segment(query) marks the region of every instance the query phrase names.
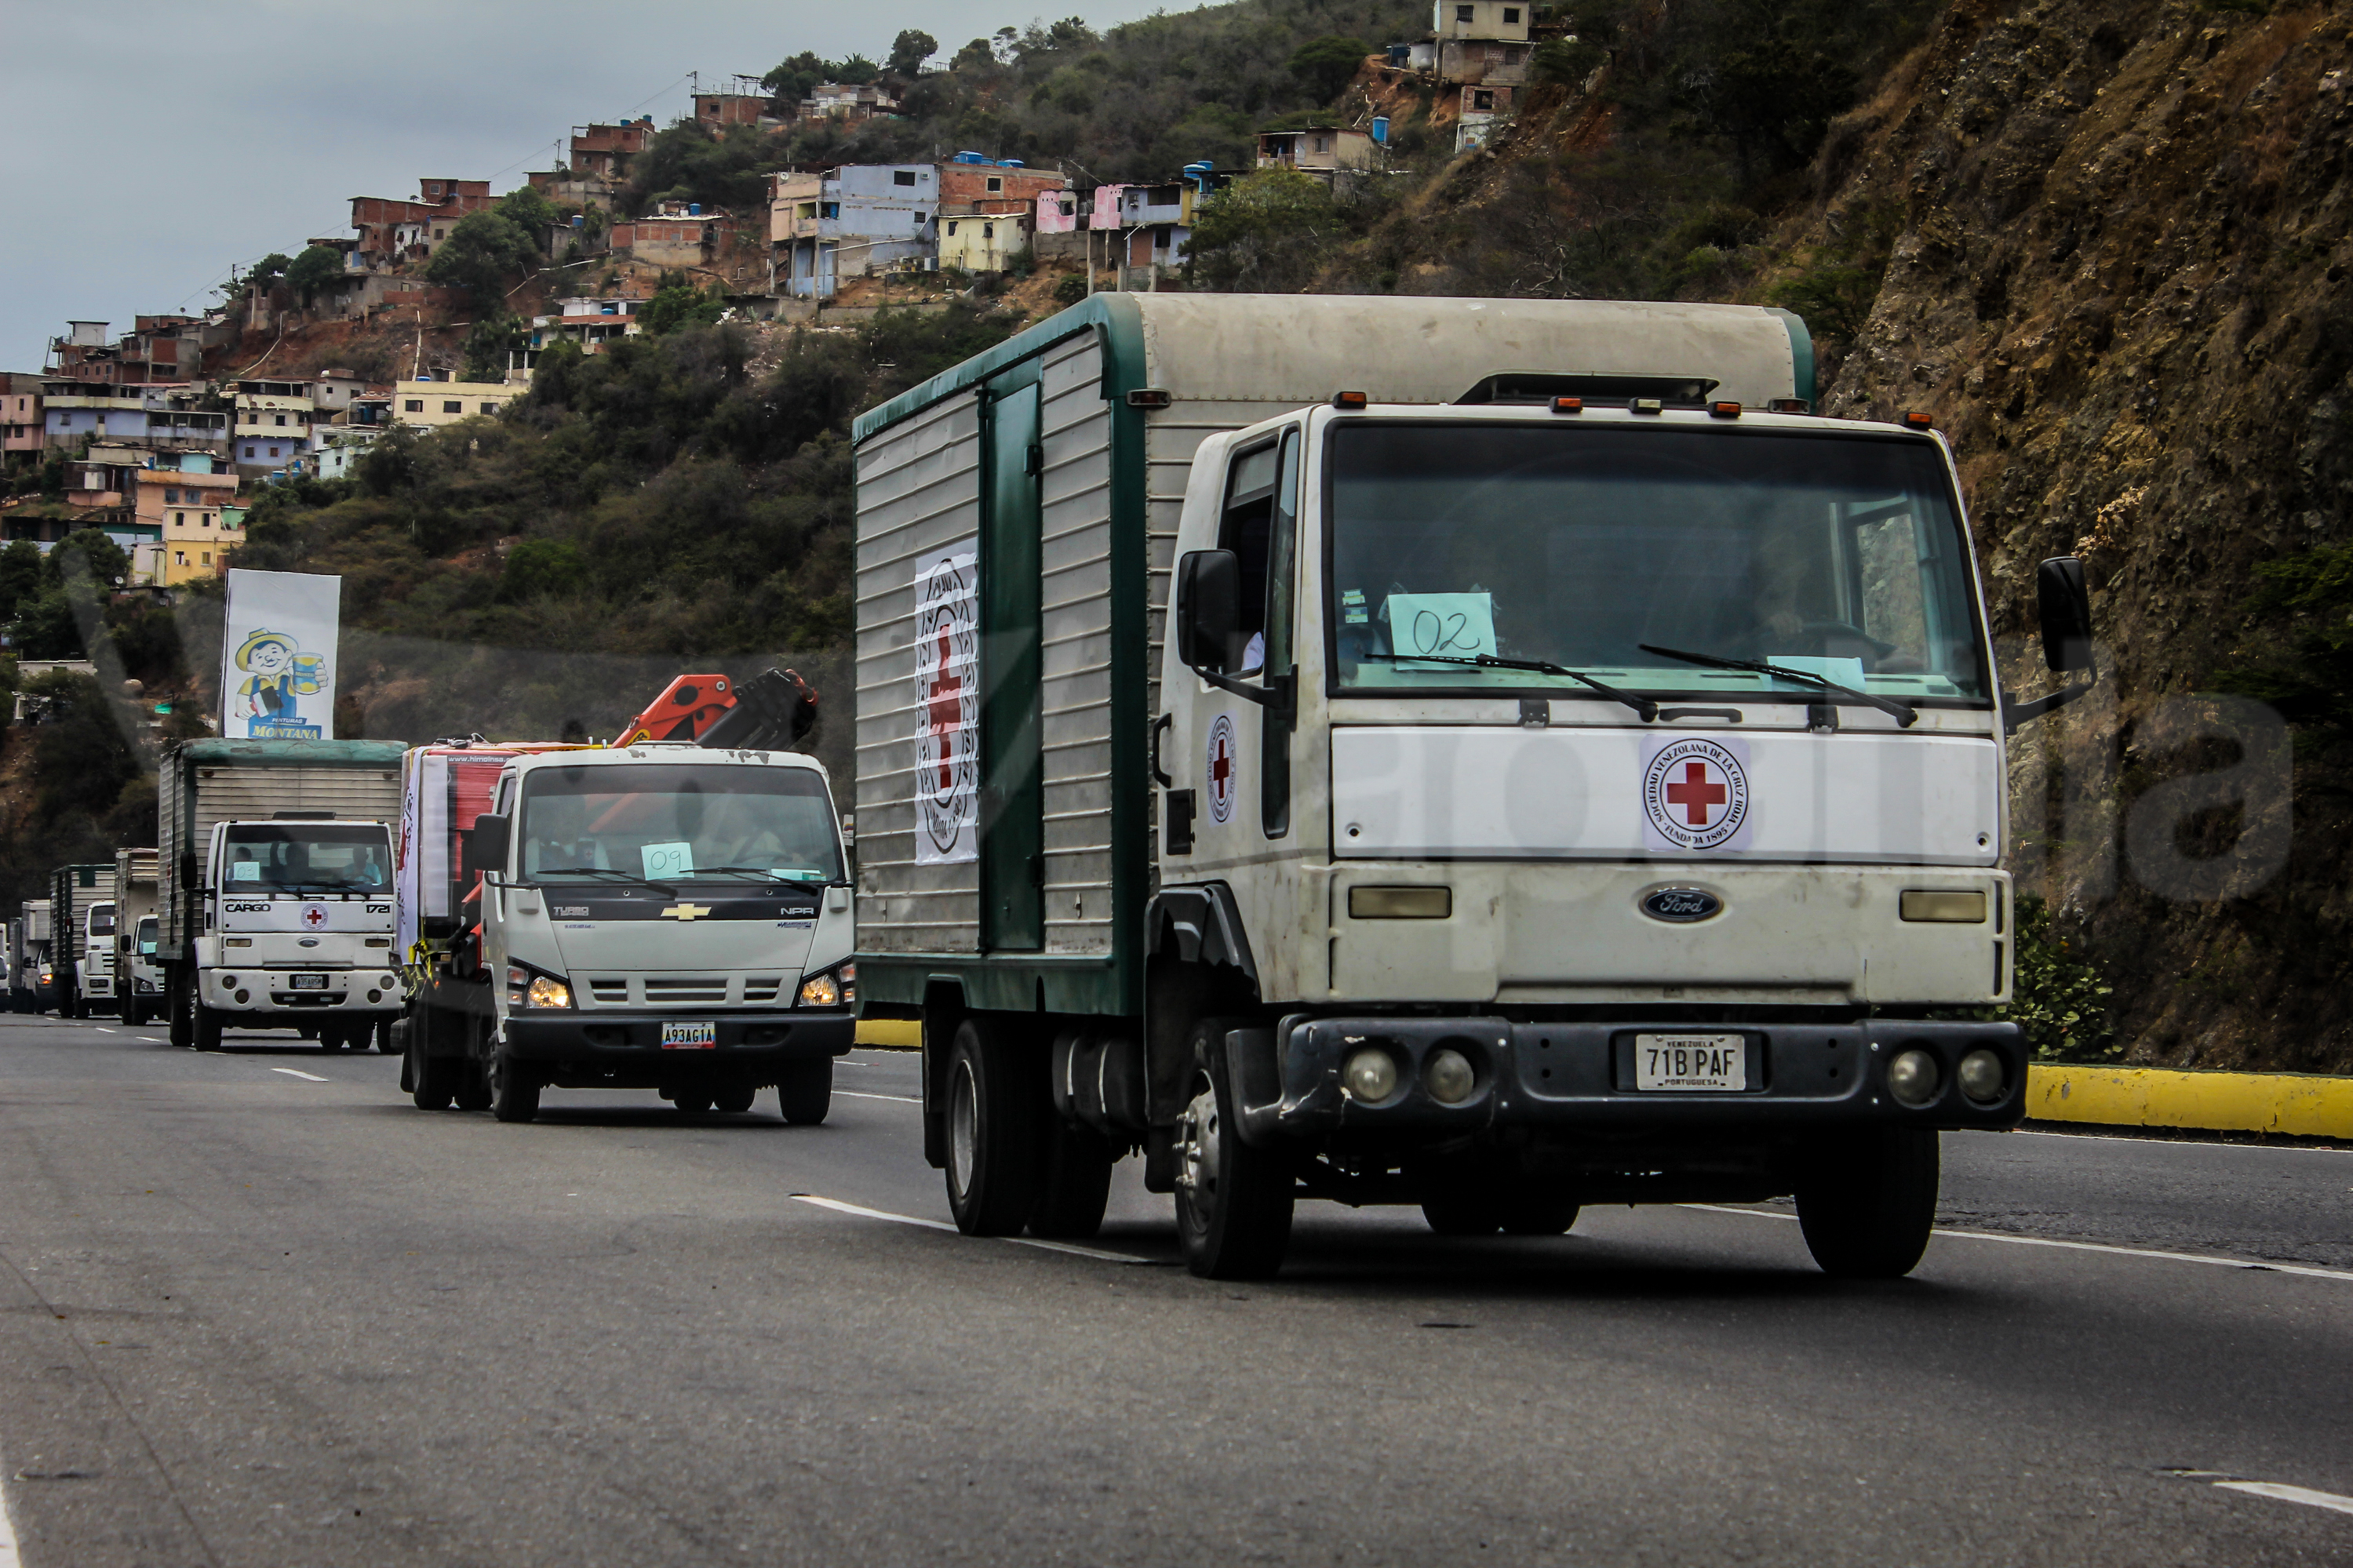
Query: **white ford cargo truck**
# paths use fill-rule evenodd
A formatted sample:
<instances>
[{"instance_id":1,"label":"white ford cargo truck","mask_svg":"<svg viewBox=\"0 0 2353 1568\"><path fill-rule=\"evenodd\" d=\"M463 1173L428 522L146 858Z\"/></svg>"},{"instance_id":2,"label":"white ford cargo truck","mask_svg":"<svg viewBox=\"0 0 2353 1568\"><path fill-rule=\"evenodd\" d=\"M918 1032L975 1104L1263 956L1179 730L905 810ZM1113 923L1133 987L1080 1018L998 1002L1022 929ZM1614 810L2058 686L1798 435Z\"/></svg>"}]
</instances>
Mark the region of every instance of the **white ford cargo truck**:
<instances>
[{"instance_id":1,"label":"white ford cargo truck","mask_svg":"<svg viewBox=\"0 0 2353 1568\"><path fill-rule=\"evenodd\" d=\"M159 965L173 1043L217 1050L223 1030L294 1030L328 1049L367 1047L398 1015L401 994L395 952L391 825L398 811L399 742L366 741L262 741L221 739L187 742L165 753L159 780Z\"/></svg>"},{"instance_id":2,"label":"white ford cargo truck","mask_svg":"<svg viewBox=\"0 0 2353 1568\"><path fill-rule=\"evenodd\" d=\"M1212 1277L1261 1276L1280 1267L1298 1201L1416 1205L1440 1233L1559 1234L1587 1204L1795 1199L1814 1258L1842 1275L1901 1275L1925 1247L1937 1188L1936 1131L2016 1124L2027 1075L2021 1031L1980 1016L2010 998L2014 927L2005 854L2005 731L2082 689L2020 704L2000 694L1951 455L1923 417L1880 424L1815 416L1811 342L1797 317L1749 307L1492 300L1100 294L860 417L856 429L860 998L867 1014L922 1019L925 1148L966 1231L1084 1237L1100 1226L1113 1161L1140 1152L1145 1186L1172 1194L1189 1265ZM2088 667L2088 608L2074 562L2046 564L2042 619L2053 670Z\"/></svg>"}]
</instances>

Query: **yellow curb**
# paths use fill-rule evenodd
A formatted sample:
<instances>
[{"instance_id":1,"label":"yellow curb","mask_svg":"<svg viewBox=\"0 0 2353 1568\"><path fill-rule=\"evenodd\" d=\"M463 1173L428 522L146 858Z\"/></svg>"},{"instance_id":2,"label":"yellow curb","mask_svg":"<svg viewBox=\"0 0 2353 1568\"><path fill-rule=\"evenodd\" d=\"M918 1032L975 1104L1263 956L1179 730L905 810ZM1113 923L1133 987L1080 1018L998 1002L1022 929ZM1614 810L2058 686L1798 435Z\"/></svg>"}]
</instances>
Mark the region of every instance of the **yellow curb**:
<instances>
[{"instance_id":1,"label":"yellow curb","mask_svg":"<svg viewBox=\"0 0 2353 1568\"><path fill-rule=\"evenodd\" d=\"M855 1037L857 1045L890 1048L913 1049L921 1047L921 1025L916 1020L865 1019L858 1022Z\"/></svg>"},{"instance_id":2,"label":"yellow curb","mask_svg":"<svg viewBox=\"0 0 2353 1568\"><path fill-rule=\"evenodd\" d=\"M2036 1065L2029 1068L2027 1116L2037 1121L2263 1132L2275 1134L2353 1139L2353 1078Z\"/></svg>"}]
</instances>

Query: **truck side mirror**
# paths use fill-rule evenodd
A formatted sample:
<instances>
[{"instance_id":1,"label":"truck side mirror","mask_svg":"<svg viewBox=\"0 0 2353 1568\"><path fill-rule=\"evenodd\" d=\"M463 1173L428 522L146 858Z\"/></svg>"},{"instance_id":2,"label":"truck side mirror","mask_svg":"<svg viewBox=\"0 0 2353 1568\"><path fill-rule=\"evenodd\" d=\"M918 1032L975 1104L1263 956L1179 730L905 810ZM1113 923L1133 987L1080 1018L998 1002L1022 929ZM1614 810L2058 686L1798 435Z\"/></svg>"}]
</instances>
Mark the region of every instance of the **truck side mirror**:
<instances>
[{"instance_id":1,"label":"truck side mirror","mask_svg":"<svg viewBox=\"0 0 2353 1568\"><path fill-rule=\"evenodd\" d=\"M2091 608L2083 562L2073 556L2044 560L2038 569L2039 616L2047 668L2056 672L2090 668L2093 665Z\"/></svg>"},{"instance_id":2,"label":"truck side mirror","mask_svg":"<svg viewBox=\"0 0 2353 1568\"><path fill-rule=\"evenodd\" d=\"M465 837L462 856L462 870L468 874L496 874L503 870L509 847L510 820L508 816L485 813L477 816L472 828Z\"/></svg>"},{"instance_id":3,"label":"truck side mirror","mask_svg":"<svg viewBox=\"0 0 2353 1568\"><path fill-rule=\"evenodd\" d=\"M1178 563L1175 604L1179 661L1197 671L1222 673L1238 662L1237 642L1240 625L1240 570L1237 556L1229 550L1208 550L1187 552Z\"/></svg>"}]
</instances>

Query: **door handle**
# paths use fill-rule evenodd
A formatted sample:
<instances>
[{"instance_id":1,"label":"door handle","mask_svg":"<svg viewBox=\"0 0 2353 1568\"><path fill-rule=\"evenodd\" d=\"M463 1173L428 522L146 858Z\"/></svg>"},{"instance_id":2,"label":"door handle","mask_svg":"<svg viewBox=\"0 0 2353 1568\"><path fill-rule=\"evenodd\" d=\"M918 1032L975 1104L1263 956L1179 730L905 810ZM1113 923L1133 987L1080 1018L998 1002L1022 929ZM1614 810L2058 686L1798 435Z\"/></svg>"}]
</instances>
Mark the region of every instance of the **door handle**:
<instances>
[{"instance_id":1,"label":"door handle","mask_svg":"<svg viewBox=\"0 0 2353 1568\"><path fill-rule=\"evenodd\" d=\"M1149 764L1151 776L1158 785L1164 788L1173 787L1173 778L1164 770L1160 754L1160 742L1162 734L1173 728L1173 713L1163 713L1155 721L1151 730L1149 746Z\"/></svg>"}]
</instances>

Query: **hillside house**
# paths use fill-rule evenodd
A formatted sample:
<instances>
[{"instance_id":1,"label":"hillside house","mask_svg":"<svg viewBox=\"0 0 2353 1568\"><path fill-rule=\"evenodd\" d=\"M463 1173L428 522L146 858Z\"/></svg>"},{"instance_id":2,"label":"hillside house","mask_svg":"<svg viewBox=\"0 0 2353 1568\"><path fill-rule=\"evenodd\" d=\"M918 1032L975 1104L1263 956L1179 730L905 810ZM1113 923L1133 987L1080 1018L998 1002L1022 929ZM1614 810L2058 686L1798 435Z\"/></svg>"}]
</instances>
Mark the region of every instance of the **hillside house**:
<instances>
[{"instance_id":1,"label":"hillside house","mask_svg":"<svg viewBox=\"0 0 2353 1568\"><path fill-rule=\"evenodd\" d=\"M628 160L645 150L655 133L650 115L618 124L592 124L571 127L568 170L575 174L592 174L611 182L624 178Z\"/></svg>"},{"instance_id":2,"label":"hillside house","mask_svg":"<svg viewBox=\"0 0 2353 1568\"><path fill-rule=\"evenodd\" d=\"M699 204L664 202L653 213L636 220L614 223L609 232L610 251L617 257L651 266L673 268L703 268L715 255L718 226L727 215L714 211L706 213Z\"/></svg>"},{"instance_id":3,"label":"hillside house","mask_svg":"<svg viewBox=\"0 0 2353 1568\"><path fill-rule=\"evenodd\" d=\"M164 456L135 474L134 522L162 545L161 574L155 584L166 586L218 574L225 569L227 552L243 535L224 524L223 510L236 504L238 481L235 474L218 471L208 453Z\"/></svg>"},{"instance_id":4,"label":"hillside house","mask_svg":"<svg viewBox=\"0 0 2353 1568\"><path fill-rule=\"evenodd\" d=\"M412 199L353 196L351 226L358 233L348 264L371 272L392 269L405 263L424 260L461 217L494 205L488 180L419 179L419 195Z\"/></svg>"},{"instance_id":5,"label":"hillside house","mask_svg":"<svg viewBox=\"0 0 2353 1568\"><path fill-rule=\"evenodd\" d=\"M313 383L307 380L247 380L235 383L231 460L240 470L265 475L311 453L313 446L312 426L327 422L319 413Z\"/></svg>"},{"instance_id":6,"label":"hillside house","mask_svg":"<svg viewBox=\"0 0 2353 1568\"><path fill-rule=\"evenodd\" d=\"M1039 195L1065 188L1069 180L1058 171L1031 169L1017 164L953 162L938 166L939 199L943 208L961 213L1031 213Z\"/></svg>"},{"instance_id":7,"label":"hillside house","mask_svg":"<svg viewBox=\"0 0 2353 1568\"><path fill-rule=\"evenodd\" d=\"M1017 213L992 213L942 216L939 220L939 267L976 273L1006 271L1015 258L1029 248L1030 215Z\"/></svg>"},{"instance_id":8,"label":"hillside house","mask_svg":"<svg viewBox=\"0 0 2353 1568\"><path fill-rule=\"evenodd\" d=\"M44 442L42 399L43 378L27 373L0 373L0 463L9 469L38 461Z\"/></svg>"},{"instance_id":9,"label":"hillside house","mask_svg":"<svg viewBox=\"0 0 2353 1568\"><path fill-rule=\"evenodd\" d=\"M588 353L597 353L609 341L639 333L641 328L634 317L642 301L632 298L571 297L559 300L559 313L533 318L529 348L536 352L560 342L571 342Z\"/></svg>"},{"instance_id":10,"label":"hillside house","mask_svg":"<svg viewBox=\"0 0 2353 1568\"><path fill-rule=\"evenodd\" d=\"M393 417L396 424L433 429L470 418L495 415L518 395L522 388L503 383L470 383L448 379L428 378L396 382L393 393Z\"/></svg>"},{"instance_id":11,"label":"hillside house","mask_svg":"<svg viewBox=\"0 0 2353 1568\"><path fill-rule=\"evenodd\" d=\"M1437 42L1470 40L1508 40L1527 43L1534 8L1519 0L1437 0L1433 7L1432 32Z\"/></svg>"},{"instance_id":12,"label":"hillside house","mask_svg":"<svg viewBox=\"0 0 2353 1568\"><path fill-rule=\"evenodd\" d=\"M832 123L845 127L880 117L894 117L902 102L882 85L826 83L815 89L810 97L799 100L798 114L804 125Z\"/></svg>"},{"instance_id":13,"label":"hillside house","mask_svg":"<svg viewBox=\"0 0 2353 1568\"><path fill-rule=\"evenodd\" d=\"M772 292L804 298L831 298L839 277L871 275L935 255L941 173L930 164L890 165L845 165L824 174L781 174L773 179L770 220Z\"/></svg>"},{"instance_id":14,"label":"hillside house","mask_svg":"<svg viewBox=\"0 0 2353 1568\"><path fill-rule=\"evenodd\" d=\"M1372 140L1367 132L1328 124L1294 130L1262 132L1258 139L1258 168L1283 168L1315 176L1329 184L1338 173L1366 170L1372 165Z\"/></svg>"},{"instance_id":15,"label":"hillside house","mask_svg":"<svg viewBox=\"0 0 2353 1568\"><path fill-rule=\"evenodd\" d=\"M722 93L698 93L693 96L694 121L715 135L736 125L757 126L765 121L775 124L771 100L764 94Z\"/></svg>"},{"instance_id":16,"label":"hillside house","mask_svg":"<svg viewBox=\"0 0 2353 1568\"><path fill-rule=\"evenodd\" d=\"M43 447L71 449L89 440L138 447L199 447L226 458L230 439L230 415L197 405L211 400L191 386L127 386L51 377L44 379L40 401Z\"/></svg>"}]
</instances>

